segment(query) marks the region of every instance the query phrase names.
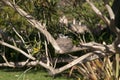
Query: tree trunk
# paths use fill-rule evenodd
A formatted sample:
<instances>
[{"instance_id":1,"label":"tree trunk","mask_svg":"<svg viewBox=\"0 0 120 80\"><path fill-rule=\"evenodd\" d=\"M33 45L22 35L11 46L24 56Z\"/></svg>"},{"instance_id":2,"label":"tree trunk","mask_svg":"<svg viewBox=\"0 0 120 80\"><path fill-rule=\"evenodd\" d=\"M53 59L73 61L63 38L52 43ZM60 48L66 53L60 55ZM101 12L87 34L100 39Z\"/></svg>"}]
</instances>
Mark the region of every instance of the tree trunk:
<instances>
[{"instance_id":1,"label":"tree trunk","mask_svg":"<svg viewBox=\"0 0 120 80\"><path fill-rule=\"evenodd\" d=\"M115 24L120 30L120 21L119 23L120 19L120 0L114 0L112 7L113 11L115 15Z\"/></svg>"}]
</instances>

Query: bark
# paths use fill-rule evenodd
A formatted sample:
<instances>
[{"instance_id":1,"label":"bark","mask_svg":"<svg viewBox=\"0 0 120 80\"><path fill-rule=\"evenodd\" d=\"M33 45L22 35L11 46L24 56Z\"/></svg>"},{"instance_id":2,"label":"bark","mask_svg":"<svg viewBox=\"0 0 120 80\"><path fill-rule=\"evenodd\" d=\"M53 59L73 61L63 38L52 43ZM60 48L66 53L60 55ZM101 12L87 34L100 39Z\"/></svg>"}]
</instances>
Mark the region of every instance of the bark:
<instances>
[{"instance_id":1,"label":"bark","mask_svg":"<svg viewBox=\"0 0 120 80\"><path fill-rule=\"evenodd\" d=\"M115 24L120 30L120 21L119 23L120 19L120 0L114 0L112 7L113 11L115 15Z\"/></svg>"},{"instance_id":2,"label":"bark","mask_svg":"<svg viewBox=\"0 0 120 80\"><path fill-rule=\"evenodd\" d=\"M31 66L41 65L42 66L48 70L50 71L50 75L55 75L60 73L68 69L77 64L83 63L94 60L100 58L102 58L109 55L113 55L110 53L107 54L100 51L96 51L88 53L87 53L84 55L77 58L70 60L72 61L67 64L59 68L54 68L51 66L47 66L46 62L45 64L44 61L40 61L36 60L37 61L31 61L27 63L25 62L9 62L9 64L15 67ZM3 67L11 67L7 65L7 63L0 63L0 66Z\"/></svg>"},{"instance_id":3,"label":"bark","mask_svg":"<svg viewBox=\"0 0 120 80\"><path fill-rule=\"evenodd\" d=\"M0 41L0 44L13 49L19 52L28 58L32 60L35 60L36 58L29 54L28 54L22 50L14 46L2 41Z\"/></svg>"}]
</instances>

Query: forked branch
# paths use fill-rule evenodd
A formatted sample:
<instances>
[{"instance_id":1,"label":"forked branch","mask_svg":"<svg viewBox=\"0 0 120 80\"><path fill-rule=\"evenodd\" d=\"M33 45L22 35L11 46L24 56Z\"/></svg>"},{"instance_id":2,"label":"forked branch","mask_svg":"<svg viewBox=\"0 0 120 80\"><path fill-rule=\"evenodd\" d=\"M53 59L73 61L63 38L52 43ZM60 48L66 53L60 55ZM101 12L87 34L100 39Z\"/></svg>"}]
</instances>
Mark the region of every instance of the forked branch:
<instances>
[{"instance_id":1,"label":"forked branch","mask_svg":"<svg viewBox=\"0 0 120 80\"><path fill-rule=\"evenodd\" d=\"M39 21L35 20L35 18L29 14L25 12L25 11L15 4L14 4L8 0L1 0L1 1L12 8L16 11L22 16L27 19L27 20L31 25L39 30L47 39L52 45L56 51L61 53L62 51L58 45L55 40L51 35L46 29L46 26L43 26Z\"/></svg>"},{"instance_id":2,"label":"forked branch","mask_svg":"<svg viewBox=\"0 0 120 80\"><path fill-rule=\"evenodd\" d=\"M0 44L4 46L8 47L15 50L19 52L25 56L30 59L34 60L37 59L29 54L29 56L27 53L20 49L14 46L2 41L0 41Z\"/></svg>"}]
</instances>

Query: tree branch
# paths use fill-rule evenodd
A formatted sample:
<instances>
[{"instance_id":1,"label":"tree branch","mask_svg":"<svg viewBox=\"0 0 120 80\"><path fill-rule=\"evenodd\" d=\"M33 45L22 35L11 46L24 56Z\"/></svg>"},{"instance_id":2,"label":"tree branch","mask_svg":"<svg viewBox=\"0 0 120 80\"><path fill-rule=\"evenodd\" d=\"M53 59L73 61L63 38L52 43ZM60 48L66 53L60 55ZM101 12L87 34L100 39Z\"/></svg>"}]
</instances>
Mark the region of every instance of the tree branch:
<instances>
[{"instance_id":1,"label":"tree branch","mask_svg":"<svg viewBox=\"0 0 120 80\"><path fill-rule=\"evenodd\" d=\"M120 29L115 26L115 15L112 9L108 3L109 2L107 2L104 0L103 0L106 8L109 14L110 18L110 25L109 26L111 31L113 31L117 36L119 34L120 30Z\"/></svg>"},{"instance_id":2,"label":"tree branch","mask_svg":"<svg viewBox=\"0 0 120 80\"><path fill-rule=\"evenodd\" d=\"M20 49L14 46L2 41L0 41L0 44L7 47L11 48L21 53L26 56L26 57L30 59L35 60L35 57L31 56L30 54L28 55L27 53Z\"/></svg>"},{"instance_id":3,"label":"tree branch","mask_svg":"<svg viewBox=\"0 0 120 80\"><path fill-rule=\"evenodd\" d=\"M98 16L99 17L108 25L110 25L110 20L100 12L100 10L96 7L95 6L90 0L86 0L86 2L90 5L93 10Z\"/></svg>"},{"instance_id":4,"label":"tree branch","mask_svg":"<svg viewBox=\"0 0 120 80\"><path fill-rule=\"evenodd\" d=\"M22 16L27 19L27 20L31 25L39 30L47 39L52 45L56 51L60 52L61 54L62 51L58 45L55 40L51 35L46 29L46 26L44 26L38 21L33 18L35 17L33 17L27 13L18 6L15 4L14 4L8 0L1 0L1 1L12 8L16 11Z\"/></svg>"}]
</instances>

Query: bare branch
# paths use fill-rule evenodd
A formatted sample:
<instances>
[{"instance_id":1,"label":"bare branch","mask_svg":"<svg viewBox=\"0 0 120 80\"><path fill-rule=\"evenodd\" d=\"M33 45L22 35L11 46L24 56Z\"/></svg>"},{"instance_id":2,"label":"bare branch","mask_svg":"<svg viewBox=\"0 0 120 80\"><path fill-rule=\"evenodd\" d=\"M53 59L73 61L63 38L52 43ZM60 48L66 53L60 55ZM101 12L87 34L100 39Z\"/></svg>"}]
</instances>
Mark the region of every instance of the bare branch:
<instances>
[{"instance_id":1,"label":"bare branch","mask_svg":"<svg viewBox=\"0 0 120 80\"><path fill-rule=\"evenodd\" d=\"M9 63L6 57L5 58L5 53L0 53L2 57L6 63L8 67L16 67L10 64Z\"/></svg>"},{"instance_id":2,"label":"bare branch","mask_svg":"<svg viewBox=\"0 0 120 80\"><path fill-rule=\"evenodd\" d=\"M120 30L120 29L115 26L115 21L114 23L115 19L115 15L112 9L108 3L108 1L104 0L103 0L106 8L109 14L110 18L110 25L109 26L112 32L113 31L117 36L119 34Z\"/></svg>"},{"instance_id":3,"label":"bare branch","mask_svg":"<svg viewBox=\"0 0 120 80\"><path fill-rule=\"evenodd\" d=\"M113 11L109 5L107 4L105 5L107 9L111 20L115 20L115 16Z\"/></svg>"},{"instance_id":4,"label":"bare branch","mask_svg":"<svg viewBox=\"0 0 120 80\"><path fill-rule=\"evenodd\" d=\"M48 68L47 65L40 61L39 62L37 61L33 61L29 62L25 65L28 66L35 66L39 64L46 68ZM17 67L23 67L26 62L9 62L9 64L14 66ZM1 68L2 67L4 67L7 66L5 67L9 66L5 63L0 63Z\"/></svg>"},{"instance_id":5,"label":"bare branch","mask_svg":"<svg viewBox=\"0 0 120 80\"><path fill-rule=\"evenodd\" d=\"M47 61L47 65L50 66L50 61L48 52L47 41L45 39L45 50Z\"/></svg>"},{"instance_id":6,"label":"bare branch","mask_svg":"<svg viewBox=\"0 0 120 80\"><path fill-rule=\"evenodd\" d=\"M96 50L101 51L105 53L105 52L110 53L108 52L112 53L116 53L115 52L113 45L105 45L94 42L90 42L88 43L81 43L77 46L75 46L67 52L60 53L62 54L65 53L66 54L78 51L89 50L95 51Z\"/></svg>"},{"instance_id":7,"label":"bare branch","mask_svg":"<svg viewBox=\"0 0 120 80\"><path fill-rule=\"evenodd\" d=\"M110 25L110 22L108 18L102 14L98 8L96 7L95 6L92 2L89 1L91 0L86 0L86 1L91 7L96 14L108 25Z\"/></svg>"},{"instance_id":8,"label":"bare branch","mask_svg":"<svg viewBox=\"0 0 120 80\"><path fill-rule=\"evenodd\" d=\"M99 50L100 51L110 53L108 52L112 53L116 53L115 52L113 45L105 45L94 42L88 42L90 43L86 43L80 44L80 47L84 49L86 48L94 51L95 50Z\"/></svg>"},{"instance_id":9,"label":"bare branch","mask_svg":"<svg viewBox=\"0 0 120 80\"><path fill-rule=\"evenodd\" d=\"M75 59L67 64L67 65L64 66L59 68L52 71L51 70L51 74L56 75L54 74L58 74L68 69L77 64L86 62L94 60L100 58L110 55L112 54L110 53L107 54L100 51L93 51L95 52L91 52L84 55L76 59Z\"/></svg>"},{"instance_id":10,"label":"bare branch","mask_svg":"<svg viewBox=\"0 0 120 80\"><path fill-rule=\"evenodd\" d=\"M8 0L0 0L3 2L7 5L14 9L16 11L22 16L27 19L27 20L32 26L36 28L43 34L44 34L44 35L47 39L52 45L56 51L61 52L62 52L62 51L58 45L55 40L51 35L46 29L46 26L44 26L38 21L33 18L35 17L33 17L27 13L18 6L15 4L14 4Z\"/></svg>"},{"instance_id":11,"label":"bare branch","mask_svg":"<svg viewBox=\"0 0 120 80\"><path fill-rule=\"evenodd\" d=\"M27 53L20 49L14 46L2 41L0 41L0 44L13 49L21 53L26 56L26 57L30 59L35 60L35 58L29 54L29 56Z\"/></svg>"},{"instance_id":12,"label":"bare branch","mask_svg":"<svg viewBox=\"0 0 120 80\"><path fill-rule=\"evenodd\" d=\"M66 65L57 69L54 69L53 67L46 65L48 64L42 63L45 61L32 61L27 63L26 66L35 66L39 64L40 65L49 70L51 75L55 75L60 73L68 69L77 64L78 64L90 61L100 58L102 58L106 56L111 55L111 53L106 54L108 53L104 53L100 51L93 51L95 52L86 53L86 54L82 56L77 58L70 62ZM14 66L17 67L23 67L26 62L20 62L16 63L12 62L9 62L9 64ZM0 63L0 66L9 66L5 63Z\"/></svg>"}]
</instances>

